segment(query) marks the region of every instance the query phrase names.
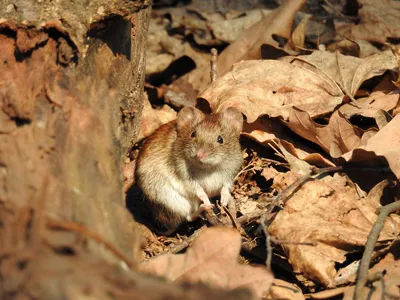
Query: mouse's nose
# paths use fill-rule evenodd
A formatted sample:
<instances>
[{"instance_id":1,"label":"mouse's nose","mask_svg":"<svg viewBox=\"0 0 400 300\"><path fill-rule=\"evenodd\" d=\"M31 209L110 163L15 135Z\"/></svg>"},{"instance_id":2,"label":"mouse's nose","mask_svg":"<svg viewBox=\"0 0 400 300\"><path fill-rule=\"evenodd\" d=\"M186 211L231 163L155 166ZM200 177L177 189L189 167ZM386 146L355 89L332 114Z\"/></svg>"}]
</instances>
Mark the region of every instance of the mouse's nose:
<instances>
[{"instance_id":1,"label":"mouse's nose","mask_svg":"<svg viewBox=\"0 0 400 300\"><path fill-rule=\"evenodd\" d=\"M207 157L208 155L204 149L198 149L196 155L198 159L203 159Z\"/></svg>"}]
</instances>

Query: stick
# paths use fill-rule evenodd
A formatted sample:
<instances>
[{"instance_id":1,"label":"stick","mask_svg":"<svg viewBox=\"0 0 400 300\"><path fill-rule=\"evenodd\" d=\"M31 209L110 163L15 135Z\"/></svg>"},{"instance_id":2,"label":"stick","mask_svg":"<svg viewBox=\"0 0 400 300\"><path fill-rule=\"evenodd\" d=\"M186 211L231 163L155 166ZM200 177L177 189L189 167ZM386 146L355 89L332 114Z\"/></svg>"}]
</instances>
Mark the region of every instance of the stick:
<instances>
[{"instance_id":1,"label":"stick","mask_svg":"<svg viewBox=\"0 0 400 300\"><path fill-rule=\"evenodd\" d=\"M271 270L272 251L271 240L271 238L268 232L267 227L265 223L267 214L264 214L261 218L260 220L261 226L265 236L265 240L266 248L267 253L266 262L265 262L268 269Z\"/></svg>"},{"instance_id":2,"label":"stick","mask_svg":"<svg viewBox=\"0 0 400 300\"><path fill-rule=\"evenodd\" d=\"M175 254L183 250L188 247L201 232L206 228L208 227L204 226L194 232L194 233L181 243L169 249L165 252L159 253L159 254L152 257L151 259L153 259L158 256L165 253L170 254Z\"/></svg>"},{"instance_id":3,"label":"stick","mask_svg":"<svg viewBox=\"0 0 400 300\"><path fill-rule=\"evenodd\" d=\"M355 300L361 300L366 298L363 295L363 289L368 279L368 271L370 264L373 251L382 229L384 225L385 220L389 214L397 210L400 210L400 201L397 201L382 207L381 206L380 212L377 219L372 228L368 236L364 251L358 271L356 280L356 284L354 293L353 298Z\"/></svg>"}]
</instances>

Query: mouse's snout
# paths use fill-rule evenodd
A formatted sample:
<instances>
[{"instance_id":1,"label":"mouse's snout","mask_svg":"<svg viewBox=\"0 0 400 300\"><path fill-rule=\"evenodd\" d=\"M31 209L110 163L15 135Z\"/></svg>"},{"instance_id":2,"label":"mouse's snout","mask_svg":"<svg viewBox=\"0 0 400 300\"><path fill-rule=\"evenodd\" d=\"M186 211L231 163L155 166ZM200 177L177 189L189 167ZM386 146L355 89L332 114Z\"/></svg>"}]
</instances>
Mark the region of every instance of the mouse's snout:
<instances>
[{"instance_id":1,"label":"mouse's snout","mask_svg":"<svg viewBox=\"0 0 400 300\"><path fill-rule=\"evenodd\" d=\"M197 148L196 155L197 159L199 159L200 160L208 157L208 154L204 149L200 148L198 150Z\"/></svg>"}]
</instances>

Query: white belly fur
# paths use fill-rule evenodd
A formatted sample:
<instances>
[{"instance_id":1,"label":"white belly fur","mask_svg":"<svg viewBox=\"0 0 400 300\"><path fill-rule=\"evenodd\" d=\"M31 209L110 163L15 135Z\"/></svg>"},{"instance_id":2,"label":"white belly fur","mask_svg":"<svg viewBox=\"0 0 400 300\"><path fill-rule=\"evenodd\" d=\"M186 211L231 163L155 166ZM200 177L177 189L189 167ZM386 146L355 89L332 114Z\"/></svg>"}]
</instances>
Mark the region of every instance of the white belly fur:
<instances>
[{"instance_id":1,"label":"white belly fur","mask_svg":"<svg viewBox=\"0 0 400 300\"><path fill-rule=\"evenodd\" d=\"M230 188L232 184L232 179L221 172L213 172L207 176L198 180L198 182L203 189L206 193L209 198L215 197L220 195L222 187L225 185L229 187Z\"/></svg>"}]
</instances>

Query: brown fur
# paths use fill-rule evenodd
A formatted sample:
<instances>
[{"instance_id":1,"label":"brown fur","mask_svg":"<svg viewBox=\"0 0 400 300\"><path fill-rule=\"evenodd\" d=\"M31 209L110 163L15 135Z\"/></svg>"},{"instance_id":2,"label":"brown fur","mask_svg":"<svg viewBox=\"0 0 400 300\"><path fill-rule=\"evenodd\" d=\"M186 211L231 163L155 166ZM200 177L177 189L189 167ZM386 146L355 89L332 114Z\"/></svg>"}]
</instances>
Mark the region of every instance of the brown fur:
<instances>
[{"instance_id":1,"label":"brown fur","mask_svg":"<svg viewBox=\"0 0 400 300\"><path fill-rule=\"evenodd\" d=\"M141 188L148 201L157 222L165 226L170 232L187 219L189 215L197 210L201 202L195 192L198 185L202 188L209 197L220 192L222 185L231 186L234 178L240 167L242 160L239 138L242 125L242 115L235 109L229 109L222 113L206 116L198 110L193 108L184 108L178 115L177 120L161 126L146 140L138 156L136 172L136 181ZM207 157L200 161L196 154L199 149L207 153ZM224 140L222 144L218 142L218 136ZM192 132L196 130L196 136L192 137Z\"/></svg>"}]
</instances>

